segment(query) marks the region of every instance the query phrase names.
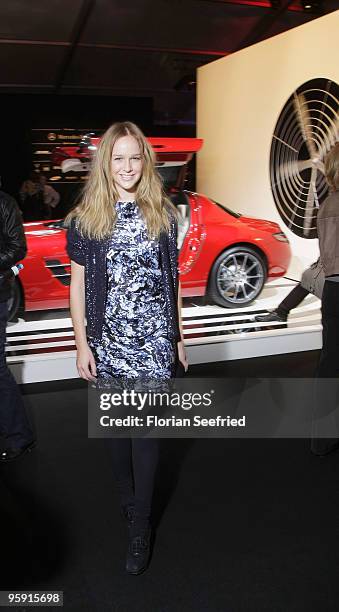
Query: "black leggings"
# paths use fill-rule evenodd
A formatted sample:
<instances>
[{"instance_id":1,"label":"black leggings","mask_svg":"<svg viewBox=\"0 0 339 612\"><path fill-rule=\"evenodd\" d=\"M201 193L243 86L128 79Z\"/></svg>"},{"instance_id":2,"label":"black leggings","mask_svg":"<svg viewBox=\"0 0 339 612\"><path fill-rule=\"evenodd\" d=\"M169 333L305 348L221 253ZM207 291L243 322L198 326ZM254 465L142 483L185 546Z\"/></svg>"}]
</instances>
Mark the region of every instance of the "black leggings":
<instances>
[{"instance_id":1,"label":"black leggings","mask_svg":"<svg viewBox=\"0 0 339 612\"><path fill-rule=\"evenodd\" d=\"M304 289L299 282L288 294L284 299L277 308L277 313L283 316L288 316L290 311L298 306L305 298L309 292L305 289Z\"/></svg>"},{"instance_id":2,"label":"black leggings","mask_svg":"<svg viewBox=\"0 0 339 612\"><path fill-rule=\"evenodd\" d=\"M155 438L115 438L111 440L111 446L113 458L113 470L120 499L122 505L134 503L139 523L143 523L150 518L155 475L158 462L159 452L159 439Z\"/></svg>"},{"instance_id":3,"label":"black leggings","mask_svg":"<svg viewBox=\"0 0 339 612\"><path fill-rule=\"evenodd\" d=\"M331 451L338 443L338 431L336 398L337 394L337 384L336 380L339 375L339 283L332 281L326 280L324 286L322 301L322 311L323 343L316 375L318 379L328 378L335 379L325 384L320 380L316 387L316 402L314 408L314 413L312 451L318 454L324 454ZM333 437L322 438L321 434L323 430L327 436L333 435Z\"/></svg>"},{"instance_id":4,"label":"black leggings","mask_svg":"<svg viewBox=\"0 0 339 612\"><path fill-rule=\"evenodd\" d=\"M316 376L320 378L337 378L339 375L339 283L330 280L326 280L324 286L322 301L322 323L323 331L322 336L323 340L323 344L318 367Z\"/></svg>"}]
</instances>

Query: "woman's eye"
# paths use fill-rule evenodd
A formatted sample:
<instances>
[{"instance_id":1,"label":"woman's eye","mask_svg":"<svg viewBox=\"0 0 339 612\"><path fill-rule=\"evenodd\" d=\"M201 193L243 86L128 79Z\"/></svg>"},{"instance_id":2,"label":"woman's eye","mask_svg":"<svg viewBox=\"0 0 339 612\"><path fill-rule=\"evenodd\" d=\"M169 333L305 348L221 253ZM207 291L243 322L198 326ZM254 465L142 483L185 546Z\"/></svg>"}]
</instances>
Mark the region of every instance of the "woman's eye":
<instances>
[{"instance_id":1,"label":"woman's eye","mask_svg":"<svg viewBox=\"0 0 339 612\"><path fill-rule=\"evenodd\" d=\"M121 161L122 158L120 157L116 157L115 159L114 157L114 161Z\"/></svg>"},{"instance_id":2,"label":"woman's eye","mask_svg":"<svg viewBox=\"0 0 339 612\"><path fill-rule=\"evenodd\" d=\"M132 159L137 161L141 161L141 158L139 157L133 157Z\"/></svg>"}]
</instances>

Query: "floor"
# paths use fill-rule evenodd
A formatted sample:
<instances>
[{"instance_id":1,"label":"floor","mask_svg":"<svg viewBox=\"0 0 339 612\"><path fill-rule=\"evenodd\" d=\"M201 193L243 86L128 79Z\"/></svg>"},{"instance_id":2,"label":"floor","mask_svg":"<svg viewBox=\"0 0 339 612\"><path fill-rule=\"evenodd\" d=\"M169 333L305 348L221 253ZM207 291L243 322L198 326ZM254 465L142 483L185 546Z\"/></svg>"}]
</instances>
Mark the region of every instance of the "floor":
<instances>
[{"instance_id":1,"label":"floor","mask_svg":"<svg viewBox=\"0 0 339 612\"><path fill-rule=\"evenodd\" d=\"M26 403L37 430L39 445L35 451L18 462L0 468L0 512L2 520L0 589L64 590L64 611L78 612L334 612L338 611L339 529L339 452L320 458L310 454L308 440L281 440L163 439L154 504L154 521L157 526L154 550L149 570L140 576L130 576L124 573L126 534L120 515L112 478L108 442L87 437L87 387L77 380L27 385L23 388ZM193 366L189 376L241 376L250 371L252 376L312 376L318 359L317 351L223 363Z\"/></svg>"}]
</instances>

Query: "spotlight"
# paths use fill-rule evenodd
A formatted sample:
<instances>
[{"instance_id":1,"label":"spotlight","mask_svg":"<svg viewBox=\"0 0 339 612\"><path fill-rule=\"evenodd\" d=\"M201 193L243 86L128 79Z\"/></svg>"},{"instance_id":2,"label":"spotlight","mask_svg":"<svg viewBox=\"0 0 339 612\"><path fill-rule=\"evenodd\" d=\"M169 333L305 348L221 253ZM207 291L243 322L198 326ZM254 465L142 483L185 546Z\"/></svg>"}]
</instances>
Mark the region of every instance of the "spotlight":
<instances>
[{"instance_id":1,"label":"spotlight","mask_svg":"<svg viewBox=\"0 0 339 612\"><path fill-rule=\"evenodd\" d=\"M193 91L196 87L196 78L195 76L192 72L191 74L187 74L180 78L174 86L175 91Z\"/></svg>"},{"instance_id":2,"label":"spotlight","mask_svg":"<svg viewBox=\"0 0 339 612\"><path fill-rule=\"evenodd\" d=\"M308 12L313 11L317 11L321 8L322 0L301 0L301 3L304 10Z\"/></svg>"}]
</instances>

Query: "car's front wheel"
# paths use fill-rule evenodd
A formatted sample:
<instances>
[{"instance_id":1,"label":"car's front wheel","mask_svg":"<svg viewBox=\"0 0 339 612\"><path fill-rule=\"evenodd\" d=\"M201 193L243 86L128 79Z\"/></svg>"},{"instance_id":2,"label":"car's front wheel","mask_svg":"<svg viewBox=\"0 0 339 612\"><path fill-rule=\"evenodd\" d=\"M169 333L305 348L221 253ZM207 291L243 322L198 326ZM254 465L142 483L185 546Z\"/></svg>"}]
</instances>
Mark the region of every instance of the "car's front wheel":
<instances>
[{"instance_id":1,"label":"car's front wheel","mask_svg":"<svg viewBox=\"0 0 339 612\"><path fill-rule=\"evenodd\" d=\"M16 319L18 314L19 309L21 304L21 292L19 282L15 280L12 287L12 294L8 302L8 321L12 321Z\"/></svg>"},{"instance_id":2,"label":"car's front wheel","mask_svg":"<svg viewBox=\"0 0 339 612\"><path fill-rule=\"evenodd\" d=\"M259 296L265 283L267 275L267 269L264 258L256 250L246 246L235 246L223 252L216 260L211 270L209 286L209 295L216 304L230 308L240 307L248 305Z\"/></svg>"}]
</instances>

